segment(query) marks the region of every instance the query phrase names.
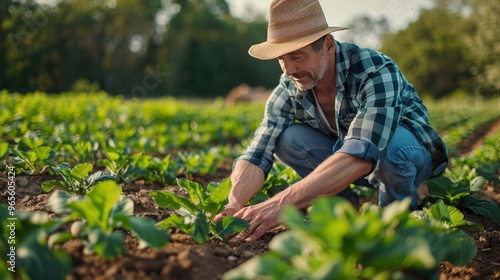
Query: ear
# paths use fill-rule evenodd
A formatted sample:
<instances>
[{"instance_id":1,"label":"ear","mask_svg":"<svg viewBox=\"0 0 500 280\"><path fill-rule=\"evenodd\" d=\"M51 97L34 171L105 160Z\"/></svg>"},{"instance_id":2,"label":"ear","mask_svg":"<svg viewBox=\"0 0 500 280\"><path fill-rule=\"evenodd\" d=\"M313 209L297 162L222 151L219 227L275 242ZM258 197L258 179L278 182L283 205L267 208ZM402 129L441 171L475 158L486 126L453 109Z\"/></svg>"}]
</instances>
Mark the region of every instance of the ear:
<instances>
[{"instance_id":1,"label":"ear","mask_svg":"<svg viewBox=\"0 0 500 280\"><path fill-rule=\"evenodd\" d=\"M332 34L328 34L325 39L325 41L324 43L327 49L327 53L330 54L334 54L335 52L336 46L334 38Z\"/></svg>"}]
</instances>

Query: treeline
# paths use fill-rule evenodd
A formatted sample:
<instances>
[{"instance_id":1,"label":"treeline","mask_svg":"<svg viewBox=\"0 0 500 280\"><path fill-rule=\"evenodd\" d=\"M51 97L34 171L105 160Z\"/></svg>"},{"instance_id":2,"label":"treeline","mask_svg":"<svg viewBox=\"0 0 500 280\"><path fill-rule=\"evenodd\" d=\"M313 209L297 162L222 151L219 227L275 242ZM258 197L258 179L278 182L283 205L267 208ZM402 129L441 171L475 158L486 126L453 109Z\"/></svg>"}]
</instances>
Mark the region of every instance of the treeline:
<instances>
[{"instance_id":1,"label":"treeline","mask_svg":"<svg viewBox=\"0 0 500 280\"><path fill-rule=\"evenodd\" d=\"M257 18L251 22L245 22L230 16L228 4L223 0L106 0L82 1L62 0L58 1L2 0L0 4L0 87L19 92L35 91L58 92L71 90L99 88L109 93L140 97L164 95L185 96L207 96L224 95L232 88L243 82L253 85L273 86L280 74L280 69L276 62L263 63L248 56L247 52L249 45L266 39L267 24L264 18Z\"/></svg>"},{"instance_id":2,"label":"treeline","mask_svg":"<svg viewBox=\"0 0 500 280\"><path fill-rule=\"evenodd\" d=\"M105 0L85 1L63 0L6 0L0 2L0 87L19 92L41 91L56 92L101 89L109 93L137 97L148 97L164 95L209 97L226 95L230 89L242 83L254 86L274 87L281 72L276 61L259 61L247 55L248 46L266 40L267 23L263 16L254 16L250 22L233 17L226 0ZM420 18L406 29L394 34L379 31L388 30L386 20L365 18L364 25L354 18L350 32L360 34L360 27L366 35L378 23L378 34L382 37L381 49L396 60L408 78L421 93L439 97L458 90L485 95L497 94L500 87L499 52L498 41L500 5L497 0L436 0L436 8L422 11Z\"/></svg>"}]
</instances>

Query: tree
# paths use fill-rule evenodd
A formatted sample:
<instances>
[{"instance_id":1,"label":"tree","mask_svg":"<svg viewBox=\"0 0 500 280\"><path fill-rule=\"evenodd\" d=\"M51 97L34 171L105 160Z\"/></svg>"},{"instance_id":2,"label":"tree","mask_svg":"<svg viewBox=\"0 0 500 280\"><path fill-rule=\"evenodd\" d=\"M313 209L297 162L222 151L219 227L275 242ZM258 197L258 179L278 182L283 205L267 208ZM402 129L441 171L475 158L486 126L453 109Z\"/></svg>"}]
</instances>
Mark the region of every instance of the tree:
<instances>
[{"instance_id":1,"label":"tree","mask_svg":"<svg viewBox=\"0 0 500 280\"><path fill-rule=\"evenodd\" d=\"M373 17L366 15L361 15L352 19L350 23L346 26L349 26L348 38L347 41L351 41L363 47L367 47L371 48L376 49L380 48L381 43L383 39L386 35L390 33L390 26L389 21L385 15L382 15L378 17Z\"/></svg>"},{"instance_id":2,"label":"tree","mask_svg":"<svg viewBox=\"0 0 500 280\"><path fill-rule=\"evenodd\" d=\"M476 93L487 95L497 94L500 89L500 19L498 15L500 14L500 3L496 0L467 0L468 4L467 8L470 9L467 19L473 27L473 32L469 34L465 34L470 57L473 62L472 74L475 74L474 81L474 89Z\"/></svg>"},{"instance_id":3,"label":"tree","mask_svg":"<svg viewBox=\"0 0 500 280\"><path fill-rule=\"evenodd\" d=\"M18 1L10 0L7 6L8 16L2 19L2 26L7 26L2 32L3 59L7 62L1 76L6 80L0 80L0 86L19 92L38 90L56 92L68 90L74 82L81 78L91 81L98 81L102 87L111 92L122 92L134 85L140 84L143 75L138 71L144 63L145 52L131 52L130 45L132 40L137 34L146 44L154 33L154 16L159 7L130 0L110 1L61 1L50 4L41 4L35 1Z\"/></svg>"},{"instance_id":4,"label":"tree","mask_svg":"<svg viewBox=\"0 0 500 280\"><path fill-rule=\"evenodd\" d=\"M435 8L422 11L417 21L410 24L408 28L386 38L383 42L381 50L394 59L408 79L420 93L428 94L436 98L444 96L458 88L471 89L472 77L470 70L472 63L467 55L468 49L463 34L470 32L471 28L467 26L461 11L456 9L449 0L439 0Z\"/></svg>"},{"instance_id":5,"label":"tree","mask_svg":"<svg viewBox=\"0 0 500 280\"><path fill-rule=\"evenodd\" d=\"M274 86L281 71L276 62L262 62L249 57L247 51L250 45L265 40L267 24L261 16L250 22L244 22L231 16L226 0L154 0L146 1L124 0L77 1L71 0L38 1L34 0L9 0L0 2L0 89L6 88L12 91L25 92L33 91L62 92L75 88L84 89L95 89L98 82L100 88L112 94L121 94L134 97L147 97L164 95L183 96L187 95L208 96L223 96L232 88L242 83L253 85Z\"/></svg>"},{"instance_id":6,"label":"tree","mask_svg":"<svg viewBox=\"0 0 500 280\"><path fill-rule=\"evenodd\" d=\"M267 25L263 18L257 18L252 22L244 22L231 16L226 1L193 0L191 1L178 1L180 12L171 20L166 38L164 53L169 74L167 92L174 92L179 95L222 96L228 93L230 89L242 83L270 87L276 85L281 69L275 61L262 62L251 58L247 53L250 45L265 40ZM216 5L212 6L214 1Z\"/></svg>"}]
</instances>

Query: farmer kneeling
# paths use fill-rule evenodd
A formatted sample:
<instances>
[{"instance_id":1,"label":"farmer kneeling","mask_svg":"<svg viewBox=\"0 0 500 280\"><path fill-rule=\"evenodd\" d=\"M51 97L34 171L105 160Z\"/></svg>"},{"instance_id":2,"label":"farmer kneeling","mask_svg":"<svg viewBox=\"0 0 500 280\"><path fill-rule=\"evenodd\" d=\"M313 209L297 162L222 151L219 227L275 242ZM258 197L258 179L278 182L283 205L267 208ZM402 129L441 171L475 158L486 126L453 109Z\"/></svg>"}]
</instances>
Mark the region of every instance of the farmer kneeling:
<instances>
[{"instance_id":1,"label":"farmer kneeling","mask_svg":"<svg viewBox=\"0 0 500 280\"><path fill-rule=\"evenodd\" d=\"M393 60L379 52L335 40L331 33L345 28L328 26L320 4L317 0L274 0L271 4L267 41L250 47L249 55L264 60L277 58L283 72L278 84L267 101L264 117L249 146L237 160L230 178L233 186L228 199L228 204L216 220L229 215L247 220L250 224L249 228L233 239L253 241L278 224L279 213L284 205L294 205L299 208L306 208L319 196L341 195L357 205L358 199L348 186L352 183L376 187L379 191L379 204L382 208L395 200L411 197L413 210L419 206L417 187L428 178L440 175L446 168L448 161L447 151L444 143L436 131L429 125L427 112L413 86L406 80ZM256 205L244 207L247 202L260 190L273 163L274 153L283 162L293 168L303 179L266 201Z\"/></svg>"}]
</instances>

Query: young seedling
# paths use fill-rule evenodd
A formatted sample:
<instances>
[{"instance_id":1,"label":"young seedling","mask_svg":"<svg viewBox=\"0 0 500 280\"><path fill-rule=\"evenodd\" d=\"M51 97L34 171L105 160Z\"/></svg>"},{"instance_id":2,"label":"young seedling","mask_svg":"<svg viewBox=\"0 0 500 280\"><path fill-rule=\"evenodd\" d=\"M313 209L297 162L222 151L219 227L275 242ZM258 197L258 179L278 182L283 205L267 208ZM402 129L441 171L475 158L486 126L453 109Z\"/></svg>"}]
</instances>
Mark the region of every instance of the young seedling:
<instances>
[{"instance_id":1,"label":"young seedling","mask_svg":"<svg viewBox=\"0 0 500 280\"><path fill-rule=\"evenodd\" d=\"M63 178L63 181L57 180L52 180L44 182L41 186L44 191L48 192L57 187L62 189L71 194L80 195L84 195L90 192L95 185L100 182L106 180L115 180L116 177L99 171L93 174L90 174L93 169L93 165L88 163L81 163L72 168L67 163L63 163L57 167L53 167L53 170Z\"/></svg>"},{"instance_id":2,"label":"young seedling","mask_svg":"<svg viewBox=\"0 0 500 280\"><path fill-rule=\"evenodd\" d=\"M420 220L427 219L431 221L435 221L441 223L450 228L460 227L466 229L474 231L483 231L483 226L479 224L468 221L464 219L464 215L457 208L453 206L447 205L441 200L434 204L430 207L422 210L413 211L411 215Z\"/></svg>"},{"instance_id":3,"label":"young seedling","mask_svg":"<svg viewBox=\"0 0 500 280\"><path fill-rule=\"evenodd\" d=\"M84 240L85 246L85 252L89 254L95 253L107 259L111 259L125 252L124 241L125 236L123 232L117 230L122 229L131 231L140 241L141 248L149 246L159 248L165 245L169 240L169 236L167 232L156 227L156 221L150 218L133 216L133 202L129 199L121 195L123 189L113 181L109 180L101 183L85 196L74 197L65 192L56 191L50 198L48 204L49 208L56 213L71 213L63 220L67 222L75 221L71 227L71 231L56 234L51 237L51 244L62 242L75 238Z\"/></svg>"},{"instance_id":4,"label":"young seedling","mask_svg":"<svg viewBox=\"0 0 500 280\"><path fill-rule=\"evenodd\" d=\"M443 200L446 205L455 206L459 208L467 208L474 212L475 214L484 216L500 224L500 208L496 203L481 199L480 190L485 186L485 178L481 176L476 176L475 170L465 167L462 168L464 169L452 171L447 170L446 174L439 177L428 180L427 183L429 191L430 200Z\"/></svg>"},{"instance_id":5,"label":"young seedling","mask_svg":"<svg viewBox=\"0 0 500 280\"><path fill-rule=\"evenodd\" d=\"M13 149L13 152L16 156L13 158L14 164L17 168L20 168L23 173L30 175L34 175L42 173L50 167L55 158L55 152L49 147L45 146L41 146L29 151L21 151L17 149Z\"/></svg>"},{"instance_id":6,"label":"young seedling","mask_svg":"<svg viewBox=\"0 0 500 280\"><path fill-rule=\"evenodd\" d=\"M99 147L99 143L92 141L76 141L78 142L63 145L63 153L67 155L67 158L74 162L91 162L95 161Z\"/></svg>"},{"instance_id":7,"label":"young seedling","mask_svg":"<svg viewBox=\"0 0 500 280\"><path fill-rule=\"evenodd\" d=\"M190 153L186 152L179 152L178 156L182 164L182 168L181 173L184 173L186 176L191 177L198 174L215 174L218 165L221 159L216 152L212 151L206 151L201 150L194 152Z\"/></svg>"},{"instance_id":8,"label":"young seedling","mask_svg":"<svg viewBox=\"0 0 500 280\"><path fill-rule=\"evenodd\" d=\"M227 201L227 197L231 188L231 181L226 179L219 183L212 182L204 189L199 183L191 181L187 179L177 179L178 185L186 190L190 194L188 198L184 197L165 191L152 191L151 194L158 206L176 210L177 214L173 214L166 219L158 223L157 226L164 229L176 228L183 232L192 236L194 240L201 243L207 242L212 238L218 238L227 242L225 235L229 235L240 232L249 227L249 223L244 220L233 217L225 217L216 224L214 221L215 216L222 211Z\"/></svg>"},{"instance_id":9,"label":"young seedling","mask_svg":"<svg viewBox=\"0 0 500 280\"><path fill-rule=\"evenodd\" d=\"M106 158L99 161L101 163L105 165L111 173L112 175L116 176L116 183L124 183L128 184L137 179L144 176L147 176L149 172L147 169L142 168L138 168L137 163L142 157L142 153L137 153L133 155L128 155L120 154L113 152L106 152L105 154Z\"/></svg>"},{"instance_id":10,"label":"young seedling","mask_svg":"<svg viewBox=\"0 0 500 280\"><path fill-rule=\"evenodd\" d=\"M171 155L167 155L162 159L156 158L152 158L149 163L148 168L150 171L150 176L147 181L154 182L158 182L164 185L170 185L176 183L176 176L175 178L177 168L175 162L170 160Z\"/></svg>"},{"instance_id":11,"label":"young seedling","mask_svg":"<svg viewBox=\"0 0 500 280\"><path fill-rule=\"evenodd\" d=\"M475 255L477 250L473 239L461 230L451 230L439 223L431 223L411 217L409 210L410 200L395 202L384 209L366 203L359 212L348 202L338 197L318 198L313 204L308 217L304 217L297 209L288 206L282 213L282 219L289 228L289 230L276 236L270 243L270 252L252 259L224 275L223 279L379 279L437 279L439 275L439 266L441 261L446 260L455 265L466 265Z\"/></svg>"}]
</instances>

